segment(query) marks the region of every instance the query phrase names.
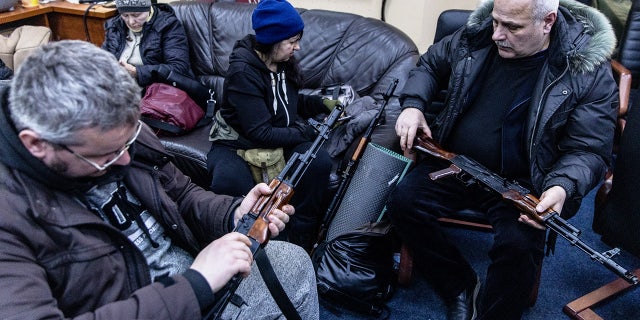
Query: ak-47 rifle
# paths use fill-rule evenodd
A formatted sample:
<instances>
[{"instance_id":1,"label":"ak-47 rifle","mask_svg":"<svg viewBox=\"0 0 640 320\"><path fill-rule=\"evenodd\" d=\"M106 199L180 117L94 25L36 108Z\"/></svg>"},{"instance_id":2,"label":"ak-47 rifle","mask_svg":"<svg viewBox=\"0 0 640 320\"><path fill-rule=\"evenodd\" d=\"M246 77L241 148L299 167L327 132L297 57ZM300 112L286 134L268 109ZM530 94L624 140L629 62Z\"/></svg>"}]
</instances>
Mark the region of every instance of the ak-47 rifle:
<instances>
[{"instance_id":1,"label":"ak-47 rifle","mask_svg":"<svg viewBox=\"0 0 640 320\"><path fill-rule=\"evenodd\" d=\"M269 185L272 191L268 196L261 196L248 213L239 220L234 231L247 235L251 242L250 252L255 256L259 249L264 247L270 239L270 233L268 227L269 221L268 216L276 209L280 209L289 202L294 193L295 188L324 142L328 139L330 131L343 111L344 107L338 103L322 124L316 127L318 135L311 146L304 154L294 153L278 176L271 181ZM221 289L222 295L204 319L219 319L222 313L234 295L243 278L242 274L237 274Z\"/></svg>"},{"instance_id":2,"label":"ak-47 rifle","mask_svg":"<svg viewBox=\"0 0 640 320\"><path fill-rule=\"evenodd\" d=\"M344 197L353 176L352 174L355 170L364 151L371 138L374 129L382 117L384 110L388 101L393 94L397 86L399 79L394 79L387 90L383 95L383 103L376 115L371 121L364 134L361 138L357 147L342 173L340 183L332 200L324 216L323 221L320 227L319 233L316 244L318 244L323 241L326 236L329 226L335 215Z\"/></svg>"},{"instance_id":3,"label":"ak-47 rifle","mask_svg":"<svg viewBox=\"0 0 640 320\"><path fill-rule=\"evenodd\" d=\"M476 161L468 157L443 150L438 144L424 133L420 132L417 136L413 149L452 163L449 167L429 174L431 179L435 180L453 175L467 185L478 184L491 191L501 194L502 198L539 223L547 227L567 240L573 245L578 247L592 258L631 284L637 284L639 280L636 276L612 260L613 257L621 251L617 248L601 253L596 251L579 239L581 231L566 221L556 212L550 208L541 213L536 212L535 206L539 203L539 199L532 195L529 190L516 182L504 178L494 173Z\"/></svg>"}]
</instances>

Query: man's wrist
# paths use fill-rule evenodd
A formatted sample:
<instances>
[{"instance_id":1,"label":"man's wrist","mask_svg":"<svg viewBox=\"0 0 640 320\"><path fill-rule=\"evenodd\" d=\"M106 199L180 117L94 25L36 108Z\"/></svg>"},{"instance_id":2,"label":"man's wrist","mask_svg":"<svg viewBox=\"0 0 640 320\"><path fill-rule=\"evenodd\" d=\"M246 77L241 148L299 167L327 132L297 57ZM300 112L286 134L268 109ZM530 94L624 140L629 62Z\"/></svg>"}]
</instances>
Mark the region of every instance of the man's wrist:
<instances>
[{"instance_id":1,"label":"man's wrist","mask_svg":"<svg viewBox=\"0 0 640 320\"><path fill-rule=\"evenodd\" d=\"M182 274L187 279L191 286L196 296L199 305L201 310L205 310L209 308L217 299L217 295L212 291L205 277L199 272L193 269L189 269Z\"/></svg>"}]
</instances>

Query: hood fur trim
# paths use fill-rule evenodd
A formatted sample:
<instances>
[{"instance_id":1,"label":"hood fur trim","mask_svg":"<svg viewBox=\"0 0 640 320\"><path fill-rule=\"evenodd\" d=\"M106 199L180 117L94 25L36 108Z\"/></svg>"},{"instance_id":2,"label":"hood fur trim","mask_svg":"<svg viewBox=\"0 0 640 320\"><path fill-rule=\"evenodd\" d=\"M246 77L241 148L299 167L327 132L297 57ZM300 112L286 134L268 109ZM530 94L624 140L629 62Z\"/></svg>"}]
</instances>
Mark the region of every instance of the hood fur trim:
<instances>
[{"instance_id":1,"label":"hood fur trim","mask_svg":"<svg viewBox=\"0 0 640 320\"><path fill-rule=\"evenodd\" d=\"M609 21L601 12L594 8L573 0L560 0L559 19L562 10L570 12L574 17L576 23L580 23L582 27L582 34L570 34L571 28L564 19L566 25L559 25L560 19L554 24L554 28L562 28L558 31L553 34L567 40L560 43L562 54L568 58L570 69L572 73L585 73L592 72L605 61L609 61L616 48L616 37L613 29ZM473 32L481 29L485 20L490 19L494 1L488 0L482 2L471 14L467 22L467 27Z\"/></svg>"}]
</instances>

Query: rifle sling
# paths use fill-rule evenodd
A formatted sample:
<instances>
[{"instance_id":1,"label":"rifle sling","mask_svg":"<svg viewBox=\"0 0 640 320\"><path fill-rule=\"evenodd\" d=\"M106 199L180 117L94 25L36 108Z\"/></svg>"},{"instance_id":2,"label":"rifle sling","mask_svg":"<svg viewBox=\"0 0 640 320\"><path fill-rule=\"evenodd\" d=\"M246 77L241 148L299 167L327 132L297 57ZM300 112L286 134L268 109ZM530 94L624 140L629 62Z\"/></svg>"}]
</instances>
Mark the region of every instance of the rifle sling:
<instances>
[{"instance_id":1,"label":"rifle sling","mask_svg":"<svg viewBox=\"0 0 640 320\"><path fill-rule=\"evenodd\" d=\"M287 295L276 275L265 251L261 248L256 253L254 257L261 275L269 291L286 319L291 320L302 320L296 309Z\"/></svg>"}]
</instances>

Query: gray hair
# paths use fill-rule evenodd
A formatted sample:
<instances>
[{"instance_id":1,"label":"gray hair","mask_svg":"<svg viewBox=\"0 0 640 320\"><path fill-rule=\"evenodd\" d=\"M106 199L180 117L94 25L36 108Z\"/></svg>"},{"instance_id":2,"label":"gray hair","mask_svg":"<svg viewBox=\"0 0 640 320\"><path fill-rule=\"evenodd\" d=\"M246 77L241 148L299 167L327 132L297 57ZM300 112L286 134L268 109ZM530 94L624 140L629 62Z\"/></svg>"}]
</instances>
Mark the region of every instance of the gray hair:
<instances>
[{"instance_id":1,"label":"gray hair","mask_svg":"<svg viewBox=\"0 0 640 320\"><path fill-rule=\"evenodd\" d=\"M125 69L121 67L113 55L88 42L73 40L63 40L49 43L38 48L25 60L17 71L11 85L9 101L9 112L18 130L29 128L37 133L45 140L57 143L69 143L73 139L73 135L82 129L95 128L105 131L122 126L136 123L140 113L139 108L141 89Z\"/></svg>"},{"instance_id":2,"label":"gray hair","mask_svg":"<svg viewBox=\"0 0 640 320\"><path fill-rule=\"evenodd\" d=\"M541 22L548 13L553 12L557 12L559 5L559 0L534 0L533 5L533 17L534 21Z\"/></svg>"}]
</instances>

